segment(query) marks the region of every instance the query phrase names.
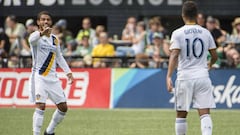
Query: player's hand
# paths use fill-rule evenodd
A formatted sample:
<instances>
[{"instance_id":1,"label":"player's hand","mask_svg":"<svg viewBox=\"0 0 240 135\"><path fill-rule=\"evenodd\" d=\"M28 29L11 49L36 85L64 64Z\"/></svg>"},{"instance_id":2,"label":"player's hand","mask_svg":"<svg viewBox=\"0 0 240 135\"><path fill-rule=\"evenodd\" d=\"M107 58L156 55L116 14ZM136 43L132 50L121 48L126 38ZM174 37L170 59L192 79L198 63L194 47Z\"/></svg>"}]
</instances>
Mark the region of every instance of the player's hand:
<instances>
[{"instance_id":1,"label":"player's hand","mask_svg":"<svg viewBox=\"0 0 240 135\"><path fill-rule=\"evenodd\" d=\"M52 28L48 27L44 28L43 27L43 31L40 31L40 35L43 36L44 35L49 36L51 34L52 30Z\"/></svg>"},{"instance_id":2,"label":"player's hand","mask_svg":"<svg viewBox=\"0 0 240 135\"><path fill-rule=\"evenodd\" d=\"M171 77L167 77L166 79L166 83L168 92L170 92L171 93L173 89L173 86Z\"/></svg>"},{"instance_id":3,"label":"player's hand","mask_svg":"<svg viewBox=\"0 0 240 135\"><path fill-rule=\"evenodd\" d=\"M68 73L67 75L68 79L68 84L72 84L74 81L74 79L72 73Z\"/></svg>"}]
</instances>

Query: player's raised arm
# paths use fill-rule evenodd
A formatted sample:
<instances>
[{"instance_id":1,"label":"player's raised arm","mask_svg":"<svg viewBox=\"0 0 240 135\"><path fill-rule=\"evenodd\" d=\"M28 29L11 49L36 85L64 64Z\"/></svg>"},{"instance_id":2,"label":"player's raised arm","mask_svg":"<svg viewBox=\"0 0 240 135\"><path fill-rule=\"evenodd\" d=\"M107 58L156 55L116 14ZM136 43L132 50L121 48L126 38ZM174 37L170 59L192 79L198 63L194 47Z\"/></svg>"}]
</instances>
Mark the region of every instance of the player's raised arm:
<instances>
[{"instance_id":1,"label":"player's raised arm","mask_svg":"<svg viewBox=\"0 0 240 135\"><path fill-rule=\"evenodd\" d=\"M40 31L36 31L34 32L30 35L28 40L29 40L30 45L37 45L37 41L39 40L41 36L40 35Z\"/></svg>"},{"instance_id":2,"label":"player's raised arm","mask_svg":"<svg viewBox=\"0 0 240 135\"><path fill-rule=\"evenodd\" d=\"M44 35L49 37L50 34L52 30L52 28L48 27L40 27L40 29L41 30L37 31L34 32L30 35L29 40L30 45L37 45L37 41L39 40L41 36L45 36Z\"/></svg>"}]
</instances>

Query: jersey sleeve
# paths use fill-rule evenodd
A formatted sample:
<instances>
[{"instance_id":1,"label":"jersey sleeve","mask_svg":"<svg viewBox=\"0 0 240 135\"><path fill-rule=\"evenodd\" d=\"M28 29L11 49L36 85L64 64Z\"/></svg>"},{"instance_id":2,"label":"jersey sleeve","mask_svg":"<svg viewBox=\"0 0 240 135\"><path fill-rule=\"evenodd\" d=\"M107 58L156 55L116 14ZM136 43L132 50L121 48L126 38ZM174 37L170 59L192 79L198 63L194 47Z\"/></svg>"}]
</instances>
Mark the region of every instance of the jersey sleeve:
<instances>
[{"instance_id":1,"label":"jersey sleeve","mask_svg":"<svg viewBox=\"0 0 240 135\"><path fill-rule=\"evenodd\" d=\"M177 49L182 49L180 47L180 43L178 38L176 32L173 32L170 42L170 49L169 47L170 50Z\"/></svg>"},{"instance_id":2,"label":"jersey sleeve","mask_svg":"<svg viewBox=\"0 0 240 135\"><path fill-rule=\"evenodd\" d=\"M58 43L57 47L56 60L57 64L61 67L66 74L71 73L71 71L68 65L61 52L60 46Z\"/></svg>"},{"instance_id":3,"label":"jersey sleeve","mask_svg":"<svg viewBox=\"0 0 240 135\"><path fill-rule=\"evenodd\" d=\"M211 35L209 31L209 46L208 50L215 49L216 47L216 45L212 35Z\"/></svg>"},{"instance_id":4,"label":"jersey sleeve","mask_svg":"<svg viewBox=\"0 0 240 135\"><path fill-rule=\"evenodd\" d=\"M31 34L30 35L28 40L29 40L30 45L34 46L37 45L37 42L40 38L40 32L38 31L36 31Z\"/></svg>"}]
</instances>

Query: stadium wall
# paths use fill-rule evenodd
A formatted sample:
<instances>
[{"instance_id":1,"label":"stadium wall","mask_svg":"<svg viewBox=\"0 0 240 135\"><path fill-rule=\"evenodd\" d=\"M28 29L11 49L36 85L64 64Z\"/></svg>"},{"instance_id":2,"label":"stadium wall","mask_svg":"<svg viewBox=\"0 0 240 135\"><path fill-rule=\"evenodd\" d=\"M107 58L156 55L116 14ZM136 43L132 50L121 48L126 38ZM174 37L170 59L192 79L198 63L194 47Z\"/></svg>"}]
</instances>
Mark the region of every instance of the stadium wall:
<instances>
[{"instance_id":1,"label":"stadium wall","mask_svg":"<svg viewBox=\"0 0 240 135\"><path fill-rule=\"evenodd\" d=\"M68 105L72 108L174 108L174 100L173 95L167 92L165 83L165 77L168 70L162 69L125 69L121 68L113 69L107 68L105 69L73 69L75 80L74 85L68 85L68 83L64 73L59 69L59 77L62 82L62 86L68 100ZM28 87L29 83L28 78L30 75L30 69L0 69L0 107L33 107L33 103L28 102ZM217 108L230 109L240 109L240 71L236 69L220 69L218 70L211 70L210 75L212 80L215 100L217 104ZM51 101L47 101L48 106L52 106L54 105ZM175 80L176 76L174 74L173 79Z\"/></svg>"}]
</instances>

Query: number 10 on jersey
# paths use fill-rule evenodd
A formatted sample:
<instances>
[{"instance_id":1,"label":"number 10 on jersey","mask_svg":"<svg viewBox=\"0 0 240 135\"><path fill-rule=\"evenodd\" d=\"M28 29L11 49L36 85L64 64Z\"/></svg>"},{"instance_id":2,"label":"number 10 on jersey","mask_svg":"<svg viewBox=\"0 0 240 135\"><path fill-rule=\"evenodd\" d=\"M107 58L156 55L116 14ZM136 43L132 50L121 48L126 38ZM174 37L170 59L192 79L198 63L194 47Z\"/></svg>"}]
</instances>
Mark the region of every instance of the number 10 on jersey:
<instances>
[{"instance_id":1,"label":"number 10 on jersey","mask_svg":"<svg viewBox=\"0 0 240 135\"><path fill-rule=\"evenodd\" d=\"M187 38L185 40L187 45L185 46L187 47L186 50L187 54L186 54L188 59L192 58L190 57L192 56L198 59L202 57L204 50L204 44L201 38L197 38L193 39L192 43L191 40Z\"/></svg>"}]
</instances>

